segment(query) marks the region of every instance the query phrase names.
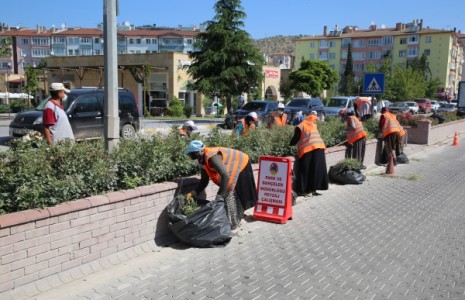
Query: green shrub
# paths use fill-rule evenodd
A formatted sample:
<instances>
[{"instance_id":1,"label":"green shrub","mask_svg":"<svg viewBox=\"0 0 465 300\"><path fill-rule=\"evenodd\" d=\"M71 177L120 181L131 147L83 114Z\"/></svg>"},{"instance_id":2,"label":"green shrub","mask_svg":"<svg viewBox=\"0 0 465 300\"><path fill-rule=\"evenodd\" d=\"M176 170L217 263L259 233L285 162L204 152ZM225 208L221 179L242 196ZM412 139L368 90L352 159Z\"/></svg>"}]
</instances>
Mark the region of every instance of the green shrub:
<instances>
[{"instance_id":1,"label":"green shrub","mask_svg":"<svg viewBox=\"0 0 465 300\"><path fill-rule=\"evenodd\" d=\"M169 102L169 106L168 110L169 114L170 115L174 117L181 117L183 114L183 107L182 103L177 97L173 97Z\"/></svg>"},{"instance_id":2,"label":"green shrub","mask_svg":"<svg viewBox=\"0 0 465 300\"><path fill-rule=\"evenodd\" d=\"M183 109L184 115L186 118L190 118L192 116L193 112L193 107L189 105L185 105Z\"/></svg>"},{"instance_id":3,"label":"green shrub","mask_svg":"<svg viewBox=\"0 0 465 300\"><path fill-rule=\"evenodd\" d=\"M350 158L347 158L340 161L334 165L334 168L338 170L349 170L360 171L362 167L362 164L358 161L354 159Z\"/></svg>"},{"instance_id":4,"label":"green shrub","mask_svg":"<svg viewBox=\"0 0 465 300\"><path fill-rule=\"evenodd\" d=\"M12 100L11 103L10 108L12 113L16 113L29 109L29 107L27 103L24 102L26 101L20 101Z\"/></svg>"}]
</instances>

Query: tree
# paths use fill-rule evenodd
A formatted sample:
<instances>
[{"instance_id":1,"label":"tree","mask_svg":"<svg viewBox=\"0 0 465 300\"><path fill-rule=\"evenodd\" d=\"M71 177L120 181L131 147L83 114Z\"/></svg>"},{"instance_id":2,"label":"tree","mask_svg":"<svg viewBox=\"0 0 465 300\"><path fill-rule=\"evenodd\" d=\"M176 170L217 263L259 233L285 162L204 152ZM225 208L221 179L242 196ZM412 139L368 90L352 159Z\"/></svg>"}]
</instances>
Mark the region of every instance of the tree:
<instances>
[{"instance_id":1,"label":"tree","mask_svg":"<svg viewBox=\"0 0 465 300\"><path fill-rule=\"evenodd\" d=\"M410 67L405 68L399 65L394 66L394 71L391 89L394 100L403 101L410 100L416 98L420 98L425 96L426 86L426 82L424 78L421 73L417 71Z\"/></svg>"},{"instance_id":2,"label":"tree","mask_svg":"<svg viewBox=\"0 0 465 300\"><path fill-rule=\"evenodd\" d=\"M26 83L24 87L24 89L28 95L29 95L34 95L35 97L35 91L38 89L39 85L37 77L38 77L39 71L31 66L27 66L25 70L25 75ZM28 106L30 106L30 101L29 96L28 97Z\"/></svg>"},{"instance_id":3,"label":"tree","mask_svg":"<svg viewBox=\"0 0 465 300\"><path fill-rule=\"evenodd\" d=\"M293 90L291 89L291 85L290 81L285 79L281 79L280 82L279 90L284 99L288 99L292 97L293 93Z\"/></svg>"},{"instance_id":4,"label":"tree","mask_svg":"<svg viewBox=\"0 0 465 300\"><path fill-rule=\"evenodd\" d=\"M326 62L310 60L303 60L300 65L299 69L290 73L289 78L291 81L291 89L296 91L300 91L304 92L313 96L319 96L324 90L329 89L332 85L336 83L338 78L337 73L328 66Z\"/></svg>"},{"instance_id":5,"label":"tree","mask_svg":"<svg viewBox=\"0 0 465 300\"><path fill-rule=\"evenodd\" d=\"M12 52L11 45L11 37L8 37L4 39L0 39L0 57L6 57L11 56Z\"/></svg>"},{"instance_id":6,"label":"tree","mask_svg":"<svg viewBox=\"0 0 465 300\"><path fill-rule=\"evenodd\" d=\"M214 20L207 22L206 31L200 33L196 36L195 51L190 55L192 62L191 66L186 66L188 74L194 79L188 87L209 96L215 93L221 98L226 97L228 112L231 107L231 97L250 91L259 86L263 78L262 71L264 60L258 49L254 45L250 35L240 28L244 26L242 19L247 15L242 11L241 0L218 0L214 6L216 13Z\"/></svg>"},{"instance_id":7,"label":"tree","mask_svg":"<svg viewBox=\"0 0 465 300\"><path fill-rule=\"evenodd\" d=\"M339 92L344 95L352 95L354 92L358 94L357 83L356 85L355 79L355 75L353 69L353 60L352 55L351 44L349 44L348 47L348 52L346 64L344 72L343 77L340 82L339 87Z\"/></svg>"}]
</instances>

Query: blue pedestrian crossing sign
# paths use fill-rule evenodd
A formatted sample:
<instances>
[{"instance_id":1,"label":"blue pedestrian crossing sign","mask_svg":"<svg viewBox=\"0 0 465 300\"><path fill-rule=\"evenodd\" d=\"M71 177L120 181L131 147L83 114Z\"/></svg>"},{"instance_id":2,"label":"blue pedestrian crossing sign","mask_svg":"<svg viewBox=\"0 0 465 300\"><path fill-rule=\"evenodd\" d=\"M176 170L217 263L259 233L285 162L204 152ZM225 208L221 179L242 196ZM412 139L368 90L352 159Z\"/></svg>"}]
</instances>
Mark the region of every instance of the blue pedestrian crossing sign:
<instances>
[{"instance_id":1,"label":"blue pedestrian crossing sign","mask_svg":"<svg viewBox=\"0 0 465 300\"><path fill-rule=\"evenodd\" d=\"M384 92L384 73L365 73L364 76L364 86L363 93L366 94L383 94Z\"/></svg>"}]
</instances>

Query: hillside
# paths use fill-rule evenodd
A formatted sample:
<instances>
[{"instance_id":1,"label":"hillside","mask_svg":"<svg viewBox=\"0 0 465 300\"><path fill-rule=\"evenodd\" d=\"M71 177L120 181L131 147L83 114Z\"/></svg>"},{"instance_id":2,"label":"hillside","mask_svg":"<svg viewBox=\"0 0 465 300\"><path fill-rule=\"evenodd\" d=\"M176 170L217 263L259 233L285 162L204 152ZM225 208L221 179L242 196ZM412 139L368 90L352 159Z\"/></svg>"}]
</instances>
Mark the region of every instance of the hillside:
<instances>
[{"instance_id":1,"label":"hillside","mask_svg":"<svg viewBox=\"0 0 465 300\"><path fill-rule=\"evenodd\" d=\"M295 50L295 45L293 41L295 39L303 37L302 35L296 36L283 36L279 35L281 36L277 36L260 39L254 40L254 43L258 49L259 48L261 52L268 55L274 53L282 52L293 53Z\"/></svg>"}]
</instances>

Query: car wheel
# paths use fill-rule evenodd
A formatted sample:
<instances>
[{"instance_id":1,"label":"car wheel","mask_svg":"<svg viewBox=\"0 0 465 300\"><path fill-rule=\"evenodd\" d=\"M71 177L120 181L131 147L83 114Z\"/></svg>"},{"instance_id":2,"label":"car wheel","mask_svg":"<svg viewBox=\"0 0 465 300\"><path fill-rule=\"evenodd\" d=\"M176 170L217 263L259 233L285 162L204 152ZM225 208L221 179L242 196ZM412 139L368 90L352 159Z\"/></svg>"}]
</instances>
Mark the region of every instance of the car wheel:
<instances>
[{"instance_id":1,"label":"car wheel","mask_svg":"<svg viewBox=\"0 0 465 300\"><path fill-rule=\"evenodd\" d=\"M122 127L121 131L121 135L123 139L127 139L134 138L136 135L136 131L134 127L130 124L126 124Z\"/></svg>"},{"instance_id":2,"label":"car wheel","mask_svg":"<svg viewBox=\"0 0 465 300\"><path fill-rule=\"evenodd\" d=\"M326 117L325 113L321 113L319 114L318 115L319 120L320 118L320 122L324 122L326 118Z\"/></svg>"}]
</instances>

